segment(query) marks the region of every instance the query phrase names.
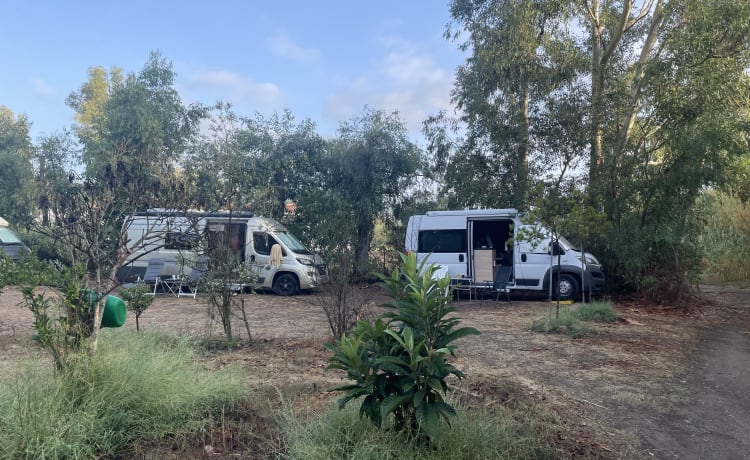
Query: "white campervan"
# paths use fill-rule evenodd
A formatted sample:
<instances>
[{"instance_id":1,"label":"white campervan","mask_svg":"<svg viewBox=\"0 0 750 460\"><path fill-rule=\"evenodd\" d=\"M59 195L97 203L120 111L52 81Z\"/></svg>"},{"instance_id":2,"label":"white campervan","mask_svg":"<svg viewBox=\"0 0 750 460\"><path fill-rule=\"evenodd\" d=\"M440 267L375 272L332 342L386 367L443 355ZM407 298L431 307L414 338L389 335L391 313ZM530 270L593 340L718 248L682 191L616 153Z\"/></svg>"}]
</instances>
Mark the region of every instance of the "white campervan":
<instances>
[{"instance_id":1,"label":"white campervan","mask_svg":"<svg viewBox=\"0 0 750 460\"><path fill-rule=\"evenodd\" d=\"M273 219L255 216L249 212L180 212L162 209L151 209L144 212L137 212L127 218L124 224L123 233L127 239L128 262L117 274L119 281L130 281L144 275L149 258L162 258L166 261L162 276L183 274L185 260L198 260L201 255L197 251L204 251L210 260L212 253L221 248L232 251L233 256L250 267L257 275L258 288L271 289L279 295L292 295L302 290L314 289L328 281L327 269L321 257L313 253L281 224ZM280 260L272 261L272 247L277 244L281 250Z\"/></svg>"},{"instance_id":2,"label":"white campervan","mask_svg":"<svg viewBox=\"0 0 750 460\"><path fill-rule=\"evenodd\" d=\"M554 293L559 299L574 299L579 297L583 288L586 293L603 291L606 281L600 265L594 256L588 253L583 254L563 237L559 237L559 245L552 245L549 231L538 225L530 226L523 223L517 209L486 209L482 210L432 211L410 217L406 232L405 250L416 253L418 260L428 259L428 263L438 264L457 284L491 285L504 267L503 274L509 274L506 287L510 290L518 290L548 292L552 276ZM551 268L551 252L554 252L553 264Z\"/></svg>"}]
</instances>

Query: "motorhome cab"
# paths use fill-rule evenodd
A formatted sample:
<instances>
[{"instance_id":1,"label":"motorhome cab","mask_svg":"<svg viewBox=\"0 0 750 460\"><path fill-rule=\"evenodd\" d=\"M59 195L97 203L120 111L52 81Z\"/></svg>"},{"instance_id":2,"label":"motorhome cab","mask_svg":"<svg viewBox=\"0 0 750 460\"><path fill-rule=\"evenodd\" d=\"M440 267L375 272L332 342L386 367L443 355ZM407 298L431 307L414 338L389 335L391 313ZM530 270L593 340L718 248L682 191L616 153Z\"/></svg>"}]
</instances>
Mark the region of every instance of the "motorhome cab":
<instances>
[{"instance_id":1,"label":"motorhome cab","mask_svg":"<svg viewBox=\"0 0 750 460\"><path fill-rule=\"evenodd\" d=\"M548 292L551 272L553 281L553 292L560 299L578 299L582 292L599 292L604 289L605 279L599 263L592 254L583 254L561 236L557 245L552 245L548 231L542 227L524 225L516 209L487 209L481 210L434 211L410 217L407 228L405 247L407 251L415 252L419 261L427 258L429 263L440 265L455 282L479 285L491 285L499 272L499 267L507 267L503 272L509 274L507 289ZM552 270L550 252L554 252Z\"/></svg>"},{"instance_id":2,"label":"motorhome cab","mask_svg":"<svg viewBox=\"0 0 750 460\"><path fill-rule=\"evenodd\" d=\"M281 224L273 219L255 216L248 212L197 212L181 213L160 209L152 209L145 212L138 212L126 219L124 231L127 241L128 262L118 273L118 279L124 282L144 275L149 259L156 257L166 259L162 276L183 274L186 260L196 260L205 254L210 260L222 251L230 251L231 255L251 268L257 276L257 284L260 289L270 289L280 295L292 295L302 290L314 289L328 281L326 267L321 257L313 253ZM277 243L282 251L279 260L272 261L272 249Z\"/></svg>"}]
</instances>

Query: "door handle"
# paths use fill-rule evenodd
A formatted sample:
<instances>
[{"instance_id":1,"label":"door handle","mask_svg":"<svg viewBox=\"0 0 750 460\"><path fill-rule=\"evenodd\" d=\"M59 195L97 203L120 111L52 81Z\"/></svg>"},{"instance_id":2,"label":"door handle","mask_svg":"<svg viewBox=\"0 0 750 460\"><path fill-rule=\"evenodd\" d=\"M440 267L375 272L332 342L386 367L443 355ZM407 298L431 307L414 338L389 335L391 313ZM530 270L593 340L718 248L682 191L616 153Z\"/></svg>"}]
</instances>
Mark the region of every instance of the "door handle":
<instances>
[{"instance_id":1,"label":"door handle","mask_svg":"<svg viewBox=\"0 0 750 460\"><path fill-rule=\"evenodd\" d=\"M526 262L527 260L527 256L525 253L521 255L521 260L522 262Z\"/></svg>"},{"instance_id":2,"label":"door handle","mask_svg":"<svg viewBox=\"0 0 750 460\"><path fill-rule=\"evenodd\" d=\"M459 254L459 262L464 262L464 254Z\"/></svg>"}]
</instances>

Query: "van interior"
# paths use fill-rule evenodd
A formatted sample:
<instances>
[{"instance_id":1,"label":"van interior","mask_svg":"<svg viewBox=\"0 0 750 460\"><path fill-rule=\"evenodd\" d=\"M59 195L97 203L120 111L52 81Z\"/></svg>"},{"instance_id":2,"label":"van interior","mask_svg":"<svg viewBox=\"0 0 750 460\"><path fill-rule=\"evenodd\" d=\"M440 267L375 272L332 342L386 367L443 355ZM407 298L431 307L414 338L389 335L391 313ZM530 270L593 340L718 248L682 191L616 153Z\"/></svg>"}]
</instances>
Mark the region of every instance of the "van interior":
<instances>
[{"instance_id":1,"label":"van interior","mask_svg":"<svg viewBox=\"0 0 750 460\"><path fill-rule=\"evenodd\" d=\"M477 280L484 280L489 281L494 280L496 267L513 267L513 219L500 219L498 220L470 220L471 250L471 258L472 276Z\"/></svg>"}]
</instances>

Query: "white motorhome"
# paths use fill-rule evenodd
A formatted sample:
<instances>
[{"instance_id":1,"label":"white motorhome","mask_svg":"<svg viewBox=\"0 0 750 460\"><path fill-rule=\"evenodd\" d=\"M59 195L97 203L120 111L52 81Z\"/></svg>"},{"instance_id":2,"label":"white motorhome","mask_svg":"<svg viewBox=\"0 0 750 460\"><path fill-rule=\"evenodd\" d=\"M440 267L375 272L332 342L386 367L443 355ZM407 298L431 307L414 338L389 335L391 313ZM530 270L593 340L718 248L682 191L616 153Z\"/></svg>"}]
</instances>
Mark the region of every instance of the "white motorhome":
<instances>
[{"instance_id":1,"label":"white motorhome","mask_svg":"<svg viewBox=\"0 0 750 460\"><path fill-rule=\"evenodd\" d=\"M583 254L563 237L559 237L557 245L551 244L550 232L541 226L523 224L517 209L484 209L480 210L432 211L422 215L411 216L407 226L405 246L406 250L417 254L418 259L437 264L457 283L479 286L492 284L500 267L507 267L504 273L510 273L507 288L513 290L548 292L552 278L554 296L565 300L578 298L584 288L586 293L603 291L606 281L600 265L594 256L588 253Z\"/></svg>"},{"instance_id":2,"label":"white motorhome","mask_svg":"<svg viewBox=\"0 0 750 460\"><path fill-rule=\"evenodd\" d=\"M292 295L302 290L314 289L328 281L327 269L321 257L313 253L281 224L273 219L255 216L249 212L210 212L192 211L187 213L161 209L151 209L144 212L137 212L125 220L123 232L127 239L126 247L128 263L116 275L120 281L131 281L144 275L149 259L156 257L166 259L162 276L185 274L185 260L198 260L204 253L209 259L220 250L231 251L231 255L251 268L257 276L257 284L260 289L270 289L280 295ZM272 247L277 244L281 247L280 260L272 261Z\"/></svg>"}]
</instances>

